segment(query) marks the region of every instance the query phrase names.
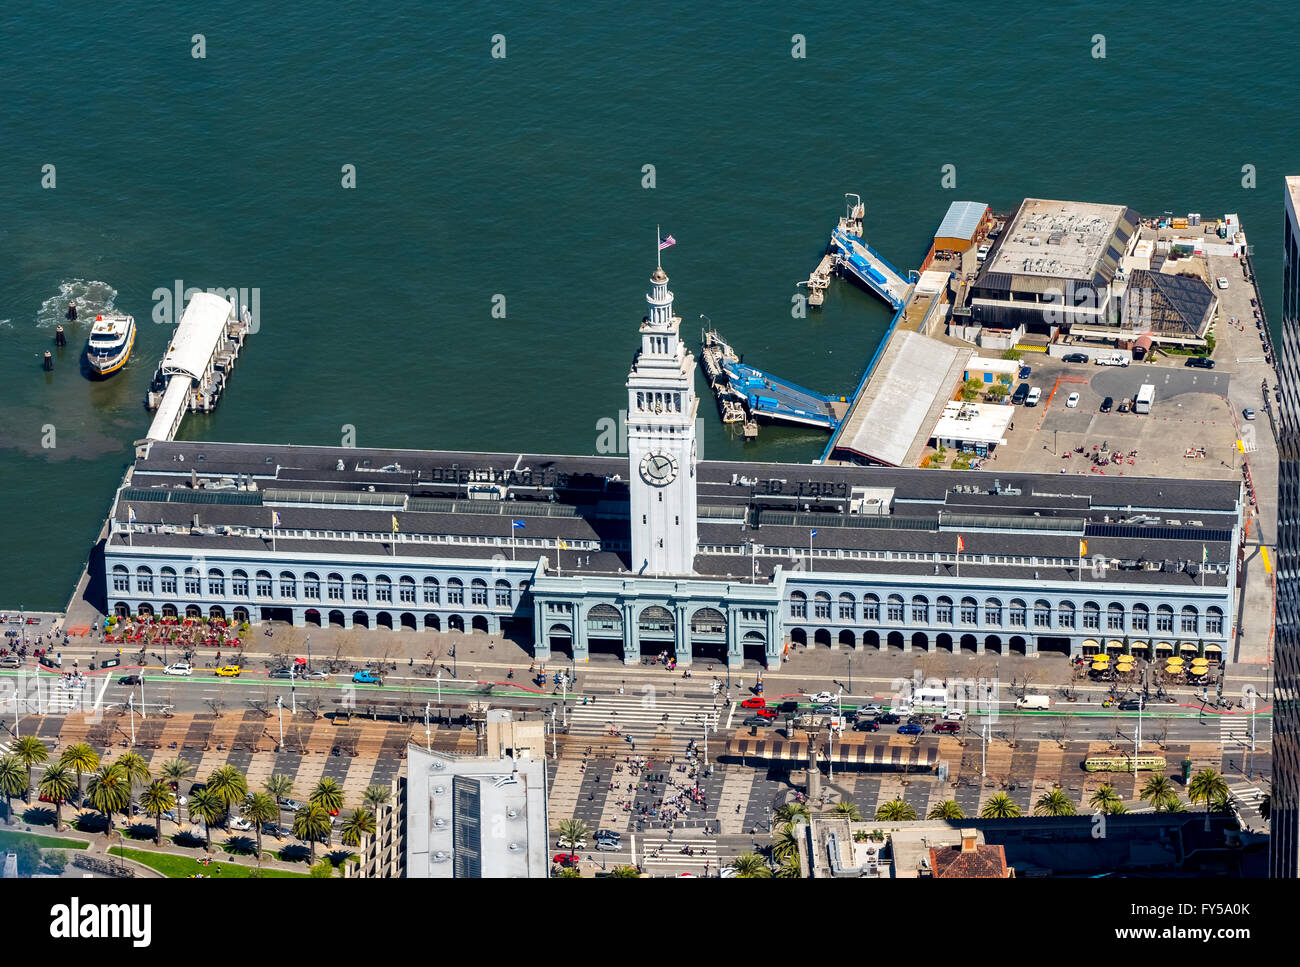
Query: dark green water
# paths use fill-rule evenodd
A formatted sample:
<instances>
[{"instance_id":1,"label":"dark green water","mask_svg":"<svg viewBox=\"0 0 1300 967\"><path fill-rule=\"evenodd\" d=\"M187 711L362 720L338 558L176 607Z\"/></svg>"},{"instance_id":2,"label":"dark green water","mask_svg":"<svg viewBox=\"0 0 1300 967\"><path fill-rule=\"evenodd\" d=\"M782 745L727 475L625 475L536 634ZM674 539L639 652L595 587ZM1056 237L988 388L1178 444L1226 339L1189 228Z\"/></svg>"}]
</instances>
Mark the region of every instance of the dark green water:
<instances>
[{"instance_id":1,"label":"dark green water","mask_svg":"<svg viewBox=\"0 0 1300 967\"><path fill-rule=\"evenodd\" d=\"M1294 6L1165 6L1109 12L1079 3L1011 9L947 4L892 10L842 4L766 10L746 3L624 5L287 5L270 14L215 0L188 10L79 2L9 10L0 18L0 497L0 605L61 608L147 418L141 399L171 330L150 322L153 290L175 285L258 287L261 323L215 416L186 418L183 437L337 444L350 423L359 445L594 452L599 419L618 415L653 256L656 223L679 240L664 256L689 342L704 312L751 362L824 392L852 390L889 317L876 299L839 283L818 315L791 319L790 298L823 247L846 190L863 194L869 241L903 270L916 266L950 200L975 198L1005 210L1027 195L1129 204L1141 212L1241 213L1273 317L1278 313L1282 175L1300 171L1294 116ZM76 325L52 375L39 369L69 291L86 299L82 320L108 299L141 323L132 363L108 382L90 383L79 371L87 324ZM804 461L821 453L824 434L770 428L750 447L727 436L707 402L704 454ZM357 189L340 188L341 165L357 165ZM206 34L207 59L190 57L191 34ZM791 58L791 34L807 36L807 59ZM42 165L56 165L57 188L41 190ZM492 34L506 35L506 59L491 59ZM943 165L956 165L957 189L941 188ZM656 165L656 188L642 189L642 165ZM1096 33L1106 35L1107 58L1089 56ZM1257 189L1241 187L1244 164L1256 166ZM496 293L506 296L506 319L490 314Z\"/></svg>"}]
</instances>

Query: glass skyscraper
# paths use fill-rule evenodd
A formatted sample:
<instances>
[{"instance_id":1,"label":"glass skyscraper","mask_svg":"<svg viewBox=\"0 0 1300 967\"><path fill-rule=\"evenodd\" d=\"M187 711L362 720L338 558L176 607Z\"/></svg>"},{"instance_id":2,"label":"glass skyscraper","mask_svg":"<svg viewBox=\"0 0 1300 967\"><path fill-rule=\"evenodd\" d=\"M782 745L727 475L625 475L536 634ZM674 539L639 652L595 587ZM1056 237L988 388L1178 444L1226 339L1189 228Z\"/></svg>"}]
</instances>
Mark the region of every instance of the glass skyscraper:
<instances>
[{"instance_id":1,"label":"glass skyscraper","mask_svg":"<svg viewBox=\"0 0 1300 967\"><path fill-rule=\"evenodd\" d=\"M1300 870L1300 708L1296 707L1300 686L1300 213L1300 175L1286 178L1284 242L1283 311L1280 348L1277 361L1281 394L1279 405L1279 474L1275 638L1275 668L1272 808L1270 854L1270 876L1295 878Z\"/></svg>"}]
</instances>

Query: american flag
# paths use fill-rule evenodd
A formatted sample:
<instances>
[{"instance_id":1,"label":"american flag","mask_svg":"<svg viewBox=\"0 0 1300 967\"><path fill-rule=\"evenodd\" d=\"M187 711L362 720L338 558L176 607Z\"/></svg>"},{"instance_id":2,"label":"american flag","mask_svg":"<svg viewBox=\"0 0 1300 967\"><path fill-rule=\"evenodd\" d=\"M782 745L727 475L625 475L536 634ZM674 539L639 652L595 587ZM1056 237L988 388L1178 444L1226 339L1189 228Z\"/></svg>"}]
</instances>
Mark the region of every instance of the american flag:
<instances>
[{"instance_id":1,"label":"american flag","mask_svg":"<svg viewBox=\"0 0 1300 967\"><path fill-rule=\"evenodd\" d=\"M670 235L666 235L660 239L658 249L661 251L676 244L676 240Z\"/></svg>"}]
</instances>

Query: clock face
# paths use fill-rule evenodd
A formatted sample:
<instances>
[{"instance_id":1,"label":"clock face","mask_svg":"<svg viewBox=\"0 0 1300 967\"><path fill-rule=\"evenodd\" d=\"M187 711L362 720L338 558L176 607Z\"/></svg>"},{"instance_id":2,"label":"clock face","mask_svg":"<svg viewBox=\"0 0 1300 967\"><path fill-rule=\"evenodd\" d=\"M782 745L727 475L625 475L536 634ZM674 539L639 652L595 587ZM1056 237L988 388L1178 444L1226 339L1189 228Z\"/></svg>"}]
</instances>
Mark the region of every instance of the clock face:
<instances>
[{"instance_id":1,"label":"clock face","mask_svg":"<svg viewBox=\"0 0 1300 967\"><path fill-rule=\"evenodd\" d=\"M640 473L645 481L656 486L665 486L674 480L678 471L677 461L669 454L662 452L651 452L644 456L640 464Z\"/></svg>"}]
</instances>

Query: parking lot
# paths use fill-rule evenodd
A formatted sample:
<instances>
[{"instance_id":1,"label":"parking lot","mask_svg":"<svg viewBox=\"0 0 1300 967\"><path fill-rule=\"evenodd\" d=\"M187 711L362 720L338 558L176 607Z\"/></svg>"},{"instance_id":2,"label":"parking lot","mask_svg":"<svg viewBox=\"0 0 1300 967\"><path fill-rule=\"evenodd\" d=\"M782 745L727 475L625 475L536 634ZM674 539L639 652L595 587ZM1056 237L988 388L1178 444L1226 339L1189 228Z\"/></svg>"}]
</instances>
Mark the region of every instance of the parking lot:
<instances>
[{"instance_id":1,"label":"parking lot","mask_svg":"<svg viewBox=\"0 0 1300 967\"><path fill-rule=\"evenodd\" d=\"M1027 471L1214 478L1240 475L1234 443L1237 436L1227 398L1231 377L1223 367L1212 370L1185 368L1180 358L1153 363L1134 363L1126 367L1073 363L1027 353L1024 361L1033 370L1026 382L1041 389L1042 398L1037 407L1019 407L1005 446L997 448L996 459L985 464L985 470L1016 469ZM1155 385L1155 400L1150 414L1119 413L1120 402L1132 399L1146 382ZM1123 464L1094 465L1090 457L1104 451L1125 453ZM1099 412L1106 396L1113 400L1110 413ZM1079 393L1078 407L1066 407L1070 394ZM1205 456L1185 456L1190 447Z\"/></svg>"}]
</instances>

